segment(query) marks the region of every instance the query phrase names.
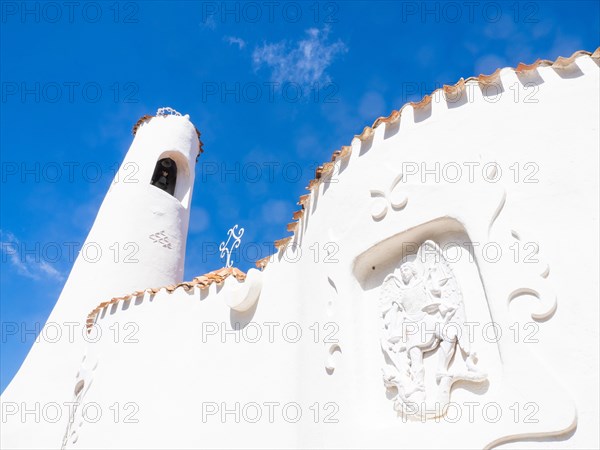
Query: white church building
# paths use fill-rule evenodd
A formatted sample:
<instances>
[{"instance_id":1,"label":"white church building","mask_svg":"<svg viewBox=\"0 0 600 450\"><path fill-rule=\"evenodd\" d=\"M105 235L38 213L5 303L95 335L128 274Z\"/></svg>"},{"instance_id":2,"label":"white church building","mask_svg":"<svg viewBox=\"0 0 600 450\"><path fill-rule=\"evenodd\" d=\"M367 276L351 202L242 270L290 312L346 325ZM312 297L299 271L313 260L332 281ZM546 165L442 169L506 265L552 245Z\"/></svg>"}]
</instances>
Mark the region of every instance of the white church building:
<instances>
[{"instance_id":1,"label":"white church building","mask_svg":"<svg viewBox=\"0 0 600 450\"><path fill-rule=\"evenodd\" d=\"M84 247L98 250L97 255L79 255L45 327L61 327L63 339L37 341L2 397L1 448L45 449L300 448L599 448L599 238L600 50L510 67L456 82L373 122L318 169L276 246L278 251L245 273L229 265L188 281L182 280L196 163L202 152L200 135L190 118L167 107L140 119L134 127L134 140L99 210ZM131 164L138 166L138 183L124 183ZM232 229L226 253L238 244L240 230ZM139 245L134 261L128 258L127 242ZM118 242L123 256L116 261L110 248Z\"/></svg>"}]
</instances>

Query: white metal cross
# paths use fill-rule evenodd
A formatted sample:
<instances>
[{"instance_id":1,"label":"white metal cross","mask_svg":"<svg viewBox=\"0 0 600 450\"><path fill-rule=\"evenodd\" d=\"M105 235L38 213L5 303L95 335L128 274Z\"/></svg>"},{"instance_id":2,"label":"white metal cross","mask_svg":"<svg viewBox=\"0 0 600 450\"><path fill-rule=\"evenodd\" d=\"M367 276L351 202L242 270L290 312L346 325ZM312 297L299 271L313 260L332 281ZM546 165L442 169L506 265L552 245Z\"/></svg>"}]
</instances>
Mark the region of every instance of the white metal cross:
<instances>
[{"instance_id":1,"label":"white metal cross","mask_svg":"<svg viewBox=\"0 0 600 450\"><path fill-rule=\"evenodd\" d=\"M238 248L241 242L241 238L244 233L244 228L239 228L238 234L235 233L238 228L238 223L235 226L228 230L228 239L220 244L219 248L220 252L220 257L222 258L227 257L225 267L232 267L233 263L231 260L231 255L234 249ZM230 246L230 241L233 239L233 241Z\"/></svg>"}]
</instances>

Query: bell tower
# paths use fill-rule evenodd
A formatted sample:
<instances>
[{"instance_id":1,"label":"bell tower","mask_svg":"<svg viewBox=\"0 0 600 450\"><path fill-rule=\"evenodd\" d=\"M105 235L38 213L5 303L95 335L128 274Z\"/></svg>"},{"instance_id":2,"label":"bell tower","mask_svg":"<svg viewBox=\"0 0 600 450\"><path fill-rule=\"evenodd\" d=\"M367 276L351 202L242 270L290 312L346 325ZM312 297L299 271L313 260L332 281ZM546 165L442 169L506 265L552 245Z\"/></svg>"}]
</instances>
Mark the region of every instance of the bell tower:
<instances>
[{"instance_id":1,"label":"bell tower","mask_svg":"<svg viewBox=\"0 0 600 450\"><path fill-rule=\"evenodd\" d=\"M135 138L107 194L88 239L102 246L102 257L106 253L107 258L103 265L111 280L118 280L119 291L106 294L113 296L153 286L182 282L187 235L195 171L195 162L201 150L198 133L187 115L183 116L169 108L161 108L154 117L144 116L134 127ZM97 272L99 264L94 262L92 272ZM96 304L87 305L90 310L98 303L96 298Z\"/></svg>"},{"instance_id":2,"label":"bell tower","mask_svg":"<svg viewBox=\"0 0 600 450\"><path fill-rule=\"evenodd\" d=\"M134 139L103 201L87 238L81 249L57 302L42 330L41 337L32 347L24 362L2 396L2 448L17 448L24 445L30 448L52 448L60 444L68 419L68 411L61 408L58 420L46 420L34 411L44 405L68 403L73 395L73 383L85 351L87 314L101 302L138 290L182 282L196 161L202 150L199 134L187 115L183 115L170 108L160 108L154 116L144 116L133 126ZM58 330L61 338L50 341L43 338L48 327Z\"/></svg>"}]
</instances>

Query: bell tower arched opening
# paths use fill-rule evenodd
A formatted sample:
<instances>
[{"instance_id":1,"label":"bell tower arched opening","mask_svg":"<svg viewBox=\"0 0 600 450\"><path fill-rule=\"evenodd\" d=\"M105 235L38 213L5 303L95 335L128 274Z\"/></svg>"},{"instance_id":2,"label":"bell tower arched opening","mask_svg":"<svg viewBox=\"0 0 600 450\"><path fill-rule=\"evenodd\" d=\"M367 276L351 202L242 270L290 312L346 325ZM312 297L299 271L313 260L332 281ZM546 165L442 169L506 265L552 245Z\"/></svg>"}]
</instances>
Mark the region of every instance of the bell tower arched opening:
<instances>
[{"instance_id":1,"label":"bell tower arched opening","mask_svg":"<svg viewBox=\"0 0 600 450\"><path fill-rule=\"evenodd\" d=\"M165 191L175 197L175 189L177 178L177 166L174 160L170 158L162 158L157 163L151 180L151 184Z\"/></svg>"}]
</instances>

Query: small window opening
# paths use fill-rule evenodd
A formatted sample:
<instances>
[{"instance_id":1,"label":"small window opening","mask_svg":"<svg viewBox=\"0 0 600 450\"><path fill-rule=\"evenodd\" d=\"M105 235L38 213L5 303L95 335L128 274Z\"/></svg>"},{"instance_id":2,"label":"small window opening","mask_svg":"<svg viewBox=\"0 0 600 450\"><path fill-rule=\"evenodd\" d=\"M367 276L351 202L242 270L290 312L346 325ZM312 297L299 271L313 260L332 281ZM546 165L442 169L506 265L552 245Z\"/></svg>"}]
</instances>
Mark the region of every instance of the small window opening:
<instances>
[{"instance_id":1,"label":"small window opening","mask_svg":"<svg viewBox=\"0 0 600 450\"><path fill-rule=\"evenodd\" d=\"M152 177L151 184L163 190L174 196L177 174L177 169L176 164L171 158L164 158L157 162L154 173Z\"/></svg>"}]
</instances>

